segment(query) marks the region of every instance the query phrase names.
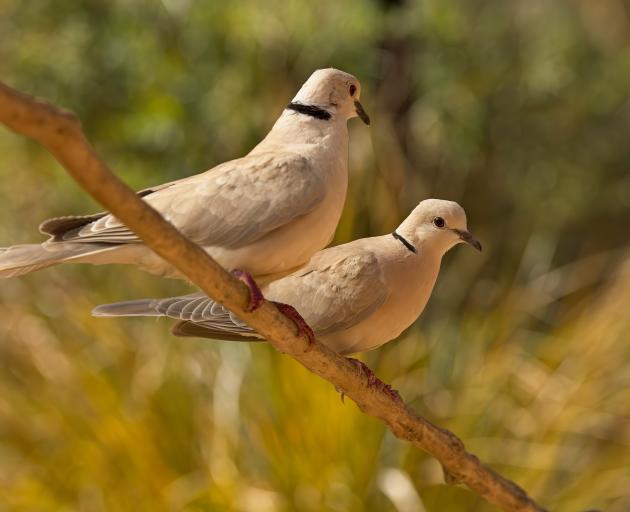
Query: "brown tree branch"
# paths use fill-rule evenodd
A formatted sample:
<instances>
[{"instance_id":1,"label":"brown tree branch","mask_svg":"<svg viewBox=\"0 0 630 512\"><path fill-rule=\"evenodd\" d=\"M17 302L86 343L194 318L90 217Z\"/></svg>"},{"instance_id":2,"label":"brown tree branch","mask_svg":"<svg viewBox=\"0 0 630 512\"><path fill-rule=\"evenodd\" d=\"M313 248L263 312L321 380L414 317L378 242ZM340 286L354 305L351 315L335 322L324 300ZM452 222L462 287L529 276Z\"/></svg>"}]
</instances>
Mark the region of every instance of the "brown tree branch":
<instances>
[{"instance_id":1,"label":"brown tree branch","mask_svg":"<svg viewBox=\"0 0 630 512\"><path fill-rule=\"evenodd\" d=\"M222 268L200 248L185 237L112 173L86 139L76 116L49 103L29 96L0 83L0 121L13 131L31 138L45 146L83 188L139 236L149 247L179 270L210 297L226 306L254 328L280 351L293 357L307 369L328 381L354 400L362 411L383 421L396 436L431 454L443 465L448 483L462 483L489 502L509 511L530 512L543 510L518 486L484 465L473 455L467 452L461 440L449 431L438 427L415 412L400 401L394 400L383 386L369 386L367 377L355 364L319 343L310 344L307 339L297 336L294 324L280 314L271 303L265 302L262 307L251 313L245 310L248 303L248 289Z\"/></svg>"}]
</instances>

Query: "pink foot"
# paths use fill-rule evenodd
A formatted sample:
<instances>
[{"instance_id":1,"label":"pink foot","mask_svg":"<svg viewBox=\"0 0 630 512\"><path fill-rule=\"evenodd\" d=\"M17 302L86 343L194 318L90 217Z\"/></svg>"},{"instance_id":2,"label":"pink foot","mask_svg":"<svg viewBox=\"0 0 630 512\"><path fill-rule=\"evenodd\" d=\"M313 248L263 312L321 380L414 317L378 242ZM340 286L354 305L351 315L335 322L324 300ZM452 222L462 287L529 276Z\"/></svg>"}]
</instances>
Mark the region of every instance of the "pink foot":
<instances>
[{"instance_id":1,"label":"pink foot","mask_svg":"<svg viewBox=\"0 0 630 512\"><path fill-rule=\"evenodd\" d=\"M285 303L274 302L279 311L285 316L294 322L297 328L298 336L305 336L308 340L311 345L315 340L315 336L311 328L308 324L294 307Z\"/></svg>"},{"instance_id":2,"label":"pink foot","mask_svg":"<svg viewBox=\"0 0 630 512\"><path fill-rule=\"evenodd\" d=\"M246 284L249 290L249 303L246 311L251 312L259 308L265 300L263 294L252 276L248 272L238 269L231 270L232 275L245 284Z\"/></svg>"},{"instance_id":3,"label":"pink foot","mask_svg":"<svg viewBox=\"0 0 630 512\"><path fill-rule=\"evenodd\" d=\"M403 402L397 390L393 389L390 385L385 383L379 379L369 367L365 363L353 358L346 358L355 365L360 373L366 376L368 381L368 388L374 388L385 393L395 402ZM343 392L342 394L342 402L343 400Z\"/></svg>"}]
</instances>

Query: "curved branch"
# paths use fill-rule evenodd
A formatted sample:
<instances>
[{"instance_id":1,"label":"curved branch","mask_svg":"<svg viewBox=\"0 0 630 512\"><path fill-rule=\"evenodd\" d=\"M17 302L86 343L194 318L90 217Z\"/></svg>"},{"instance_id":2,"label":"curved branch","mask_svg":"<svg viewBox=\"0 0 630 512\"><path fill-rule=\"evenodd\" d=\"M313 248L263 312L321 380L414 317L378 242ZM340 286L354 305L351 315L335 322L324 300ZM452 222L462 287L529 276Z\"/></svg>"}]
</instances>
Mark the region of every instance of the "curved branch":
<instances>
[{"instance_id":1,"label":"curved branch","mask_svg":"<svg viewBox=\"0 0 630 512\"><path fill-rule=\"evenodd\" d=\"M260 333L278 350L291 356L312 372L325 379L355 401L362 411L383 421L396 436L431 454L443 465L447 482L464 484L481 497L507 511L530 512L544 512L521 488L481 463L476 456L467 452L462 441L452 433L435 425L418 414L399 400L393 399L389 387L379 381L377 386L369 385L368 376L349 359L341 356L318 342L312 343L296 334L294 325L267 302L254 312L247 312L248 292L246 287L222 268L204 251L186 238L112 173L86 139L76 116L45 101L34 98L0 83L0 121L13 131L35 140L47 148L82 187L140 237L149 247L179 270L210 297L226 306Z\"/></svg>"}]
</instances>

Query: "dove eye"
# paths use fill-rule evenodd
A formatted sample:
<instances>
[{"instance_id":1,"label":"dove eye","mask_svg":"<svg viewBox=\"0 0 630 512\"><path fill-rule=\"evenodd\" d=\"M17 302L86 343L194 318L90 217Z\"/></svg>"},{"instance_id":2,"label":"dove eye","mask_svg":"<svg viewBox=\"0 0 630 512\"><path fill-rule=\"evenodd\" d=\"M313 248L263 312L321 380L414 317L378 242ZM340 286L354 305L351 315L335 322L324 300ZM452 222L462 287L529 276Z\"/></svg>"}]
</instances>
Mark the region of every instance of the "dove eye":
<instances>
[{"instance_id":1,"label":"dove eye","mask_svg":"<svg viewBox=\"0 0 630 512\"><path fill-rule=\"evenodd\" d=\"M349 90L350 95L353 96L356 92L356 86L354 85L350 85Z\"/></svg>"},{"instance_id":2,"label":"dove eye","mask_svg":"<svg viewBox=\"0 0 630 512\"><path fill-rule=\"evenodd\" d=\"M441 217L435 217L433 220L433 225L438 228L444 228L446 224L445 220Z\"/></svg>"}]
</instances>

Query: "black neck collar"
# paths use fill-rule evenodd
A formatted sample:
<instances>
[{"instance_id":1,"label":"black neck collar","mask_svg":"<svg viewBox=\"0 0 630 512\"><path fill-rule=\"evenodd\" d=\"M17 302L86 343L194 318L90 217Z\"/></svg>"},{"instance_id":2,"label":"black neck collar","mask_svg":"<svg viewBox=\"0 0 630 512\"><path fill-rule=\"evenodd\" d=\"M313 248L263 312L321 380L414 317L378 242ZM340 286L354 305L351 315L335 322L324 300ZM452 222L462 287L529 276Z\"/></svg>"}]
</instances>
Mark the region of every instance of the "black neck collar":
<instances>
[{"instance_id":1,"label":"black neck collar","mask_svg":"<svg viewBox=\"0 0 630 512\"><path fill-rule=\"evenodd\" d=\"M292 102L285 108L287 109L322 120L330 120L331 116L331 113L320 107L313 105L307 105L299 103Z\"/></svg>"},{"instance_id":2,"label":"black neck collar","mask_svg":"<svg viewBox=\"0 0 630 512\"><path fill-rule=\"evenodd\" d=\"M395 231L391 234L395 239L399 241L410 251L417 254L417 250L415 246L402 236Z\"/></svg>"}]
</instances>

